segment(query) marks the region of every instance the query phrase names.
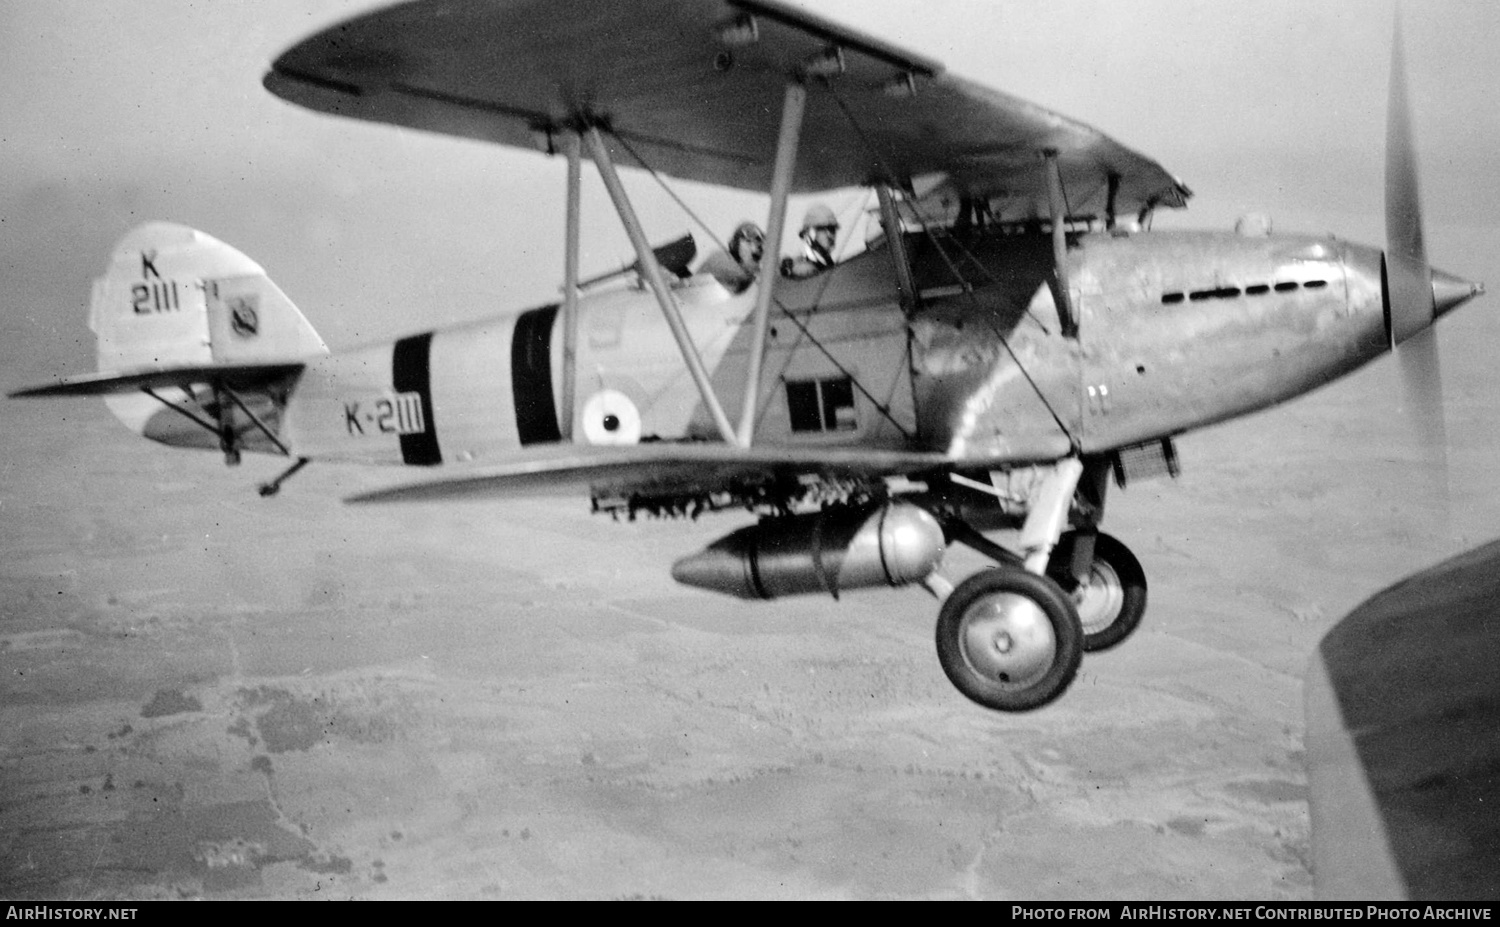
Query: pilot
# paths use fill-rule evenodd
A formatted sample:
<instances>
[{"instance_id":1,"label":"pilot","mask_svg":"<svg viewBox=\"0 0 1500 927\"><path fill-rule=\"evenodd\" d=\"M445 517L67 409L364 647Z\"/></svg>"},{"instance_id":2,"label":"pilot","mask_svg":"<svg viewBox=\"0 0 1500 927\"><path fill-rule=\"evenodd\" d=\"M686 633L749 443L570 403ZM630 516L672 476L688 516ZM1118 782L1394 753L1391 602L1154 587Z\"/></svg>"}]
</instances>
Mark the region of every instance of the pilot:
<instances>
[{"instance_id":1,"label":"pilot","mask_svg":"<svg viewBox=\"0 0 1500 927\"><path fill-rule=\"evenodd\" d=\"M727 289L734 293L740 293L749 287L756 277L764 250L764 234L755 223L747 221L739 224L730 237L726 250L717 251L704 261L698 272L711 274Z\"/></svg>"},{"instance_id":2,"label":"pilot","mask_svg":"<svg viewBox=\"0 0 1500 927\"><path fill-rule=\"evenodd\" d=\"M833 211L826 205L819 203L810 207L804 217L799 236L803 243L803 254L795 258L784 258L781 267L782 275L795 278L809 277L832 267L834 263L833 250L839 229L839 223Z\"/></svg>"}]
</instances>

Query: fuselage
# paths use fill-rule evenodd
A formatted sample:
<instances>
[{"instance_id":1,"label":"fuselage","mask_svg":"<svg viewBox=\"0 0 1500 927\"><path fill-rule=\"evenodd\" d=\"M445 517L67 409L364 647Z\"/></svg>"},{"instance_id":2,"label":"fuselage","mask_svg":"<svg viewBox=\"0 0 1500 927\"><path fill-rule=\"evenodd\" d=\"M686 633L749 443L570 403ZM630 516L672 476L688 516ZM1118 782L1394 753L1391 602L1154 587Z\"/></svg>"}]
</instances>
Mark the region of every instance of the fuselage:
<instances>
[{"instance_id":1,"label":"fuselage","mask_svg":"<svg viewBox=\"0 0 1500 927\"><path fill-rule=\"evenodd\" d=\"M308 366L288 403L284 428L298 455L415 464L492 459L531 445L561 440L562 325L559 306L552 305L319 359ZM757 436L764 441L797 441L814 444L907 447L915 438L905 321L887 289L841 286L838 298L821 300L817 310L772 323ZM573 434L579 442L603 443L716 438L714 428L654 298L640 286L628 285L585 295L580 301ZM734 295L709 276L700 274L672 287L687 327L720 396L737 405L742 395L754 290ZM610 417L629 424L617 434L604 423Z\"/></svg>"},{"instance_id":2,"label":"fuselage","mask_svg":"<svg viewBox=\"0 0 1500 927\"><path fill-rule=\"evenodd\" d=\"M1082 235L1070 239L1068 277L1079 324L1077 338L1064 336L1053 296L1051 250L1041 234L990 234L954 242L944 258L925 238L910 241L919 306L908 319L896 301L896 278L887 251L878 247L812 279L779 281L758 410L757 442L943 450L955 459L1050 458L1076 450L1094 453L1190 430L1283 402L1353 370L1388 349L1379 251L1331 238L1168 232ZM421 465L498 458L529 445L561 440L562 327L555 304L313 360L289 397L281 429L296 455ZM713 426L652 295L639 285L624 285L580 298L573 440L612 443L641 440L716 439ZM733 295L710 276L699 275L674 284L674 295L723 404L736 409L741 399L754 289Z\"/></svg>"},{"instance_id":3,"label":"fuselage","mask_svg":"<svg viewBox=\"0 0 1500 927\"><path fill-rule=\"evenodd\" d=\"M1280 403L1350 371L1388 349L1378 252L1330 238L1297 236L1245 237L1231 233L1174 232L1079 235L1068 252L1071 301L1079 322L1077 338L1064 337L1051 286L1051 252L1036 238L999 239L992 248L1020 252L983 262L1011 270L990 288L934 301L913 326L919 344L917 400L928 444L965 456L999 454L1067 432L1080 450L1089 454L1180 433Z\"/></svg>"}]
</instances>

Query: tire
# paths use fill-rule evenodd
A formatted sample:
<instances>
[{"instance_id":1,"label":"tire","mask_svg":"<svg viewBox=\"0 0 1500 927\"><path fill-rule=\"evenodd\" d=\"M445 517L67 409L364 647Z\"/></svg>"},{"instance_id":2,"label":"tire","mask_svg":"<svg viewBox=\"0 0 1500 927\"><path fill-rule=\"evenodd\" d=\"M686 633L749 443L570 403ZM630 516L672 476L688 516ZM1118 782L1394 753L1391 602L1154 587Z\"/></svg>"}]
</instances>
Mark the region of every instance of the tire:
<instances>
[{"instance_id":1,"label":"tire","mask_svg":"<svg viewBox=\"0 0 1500 927\"><path fill-rule=\"evenodd\" d=\"M1012 567L983 570L961 583L942 605L936 627L938 657L948 678L962 694L984 707L1007 712L1027 711L1046 705L1062 694L1073 680L1082 658L1082 629L1072 603L1053 580Z\"/></svg>"},{"instance_id":2,"label":"tire","mask_svg":"<svg viewBox=\"0 0 1500 927\"><path fill-rule=\"evenodd\" d=\"M1093 562L1088 581L1078 582L1069 571L1078 534L1069 532L1062 536L1050 559L1047 572L1068 595L1080 619L1084 633L1083 651L1088 652L1104 651L1121 643L1139 627L1147 606L1147 584L1144 572L1138 560L1122 542L1108 534L1100 533L1095 537Z\"/></svg>"}]
</instances>

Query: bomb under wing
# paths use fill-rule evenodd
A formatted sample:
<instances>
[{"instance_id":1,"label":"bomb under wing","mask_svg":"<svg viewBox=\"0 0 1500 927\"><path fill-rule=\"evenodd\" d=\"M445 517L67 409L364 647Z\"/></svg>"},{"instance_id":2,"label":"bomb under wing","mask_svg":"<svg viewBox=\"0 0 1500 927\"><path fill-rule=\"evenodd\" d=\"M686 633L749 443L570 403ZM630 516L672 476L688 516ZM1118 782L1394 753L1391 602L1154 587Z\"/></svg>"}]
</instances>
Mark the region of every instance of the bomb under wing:
<instances>
[{"instance_id":1,"label":"bomb under wing","mask_svg":"<svg viewBox=\"0 0 1500 927\"><path fill-rule=\"evenodd\" d=\"M836 598L843 590L879 586L901 586L927 579L941 563L945 550L944 533L936 518L926 510L910 504L897 502L878 505L831 508L815 513L769 519L731 533L700 552L675 562L672 577L683 584L749 599L827 592Z\"/></svg>"}]
</instances>

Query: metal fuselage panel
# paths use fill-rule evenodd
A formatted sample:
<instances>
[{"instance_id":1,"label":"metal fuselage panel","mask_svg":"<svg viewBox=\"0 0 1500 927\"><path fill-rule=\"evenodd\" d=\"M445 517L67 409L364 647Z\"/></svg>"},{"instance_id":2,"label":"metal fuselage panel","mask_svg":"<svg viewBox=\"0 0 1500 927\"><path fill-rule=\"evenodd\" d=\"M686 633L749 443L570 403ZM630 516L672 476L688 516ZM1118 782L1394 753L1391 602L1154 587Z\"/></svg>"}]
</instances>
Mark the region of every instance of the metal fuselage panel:
<instances>
[{"instance_id":1,"label":"metal fuselage panel","mask_svg":"<svg viewBox=\"0 0 1500 927\"><path fill-rule=\"evenodd\" d=\"M1200 232L1086 236L1073 254L1072 282L1079 311L1083 413L1081 450L1101 451L1209 425L1286 401L1356 369L1388 349L1378 252L1329 238L1299 236L1253 237Z\"/></svg>"},{"instance_id":2,"label":"metal fuselage panel","mask_svg":"<svg viewBox=\"0 0 1500 927\"><path fill-rule=\"evenodd\" d=\"M912 362L915 399L919 415L921 444L959 458L984 456L1008 459L1055 459L1067 454L1079 425L1079 343L1064 337L1049 285L1053 272L1050 240L1040 235L978 237L945 245L946 259L930 241L918 240L911 249L915 280L923 304L912 320Z\"/></svg>"},{"instance_id":3,"label":"metal fuselage panel","mask_svg":"<svg viewBox=\"0 0 1500 927\"><path fill-rule=\"evenodd\" d=\"M913 322L914 387L924 444L960 457L990 455L1013 459L1063 456L1073 447L1091 454L1198 428L1286 401L1353 370L1388 349L1378 250L1326 238L1302 236L1246 237L1225 232L1070 235L1067 278L1080 329L1077 339L1064 338L1053 295L1051 250L1043 234L985 236L959 242L946 262L929 249L913 249L920 288L928 295ZM975 285L959 293L949 261Z\"/></svg>"},{"instance_id":4,"label":"metal fuselage panel","mask_svg":"<svg viewBox=\"0 0 1500 927\"><path fill-rule=\"evenodd\" d=\"M528 445L561 441L559 422L563 350L560 308L547 306L334 355L309 363L287 405L283 432L295 454L329 459L421 465L498 458ZM763 443L905 447L914 430L905 320L891 298L888 264L858 258L815 281L778 281L778 298L789 312L774 320L768 342L756 438ZM581 443L589 431L582 420L593 398L607 392L624 396L638 415L643 439L719 438L654 297L636 285L589 293L580 299L573 434ZM696 276L676 284L672 291L722 404L735 409L743 394L754 289L734 295L709 276ZM847 379L859 383L835 428L794 431L785 384Z\"/></svg>"}]
</instances>

